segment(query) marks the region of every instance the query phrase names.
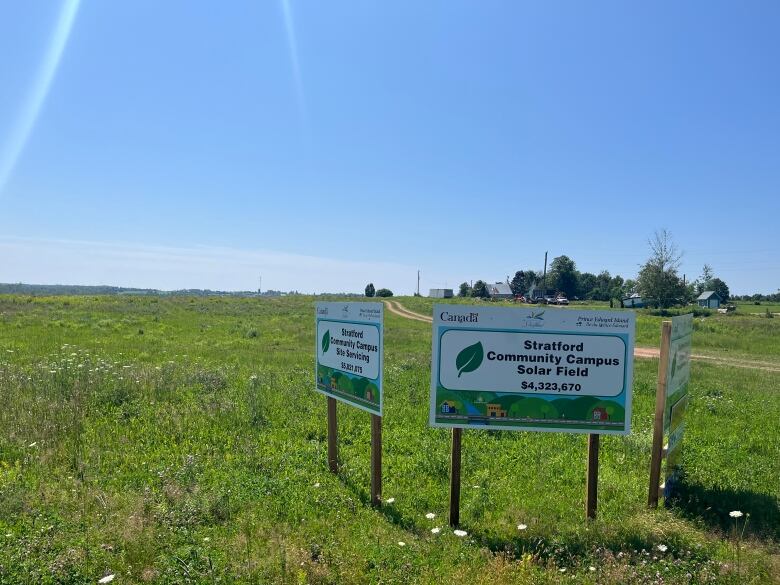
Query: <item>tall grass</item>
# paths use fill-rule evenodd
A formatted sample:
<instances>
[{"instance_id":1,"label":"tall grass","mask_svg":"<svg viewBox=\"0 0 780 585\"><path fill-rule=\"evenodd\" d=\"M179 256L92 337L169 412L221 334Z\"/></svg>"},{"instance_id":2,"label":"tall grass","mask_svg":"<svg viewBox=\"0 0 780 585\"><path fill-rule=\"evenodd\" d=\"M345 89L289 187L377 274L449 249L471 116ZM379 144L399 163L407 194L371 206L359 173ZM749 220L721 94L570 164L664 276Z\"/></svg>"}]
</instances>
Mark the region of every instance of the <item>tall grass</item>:
<instances>
[{"instance_id":1,"label":"tall grass","mask_svg":"<svg viewBox=\"0 0 780 585\"><path fill-rule=\"evenodd\" d=\"M694 363L692 400L684 446L685 480L674 507L653 512L645 508L657 361L637 362L632 435L603 438L598 518L594 523L584 521L585 437L574 435L469 430L464 435L462 519L465 536L459 537L446 527L449 467L449 434L427 426L430 347L430 326L387 315L384 438L384 500L394 499L376 510L369 506L369 428L367 415L340 404L338 410L342 471L337 478L326 471L325 399L313 390L313 298L249 299L36 298L0 297L0 582L93 582L110 571L126 582L421 583L459 582L480 583L704 583L771 582L778 577L780 442L780 375ZM751 513L738 575L733 562L728 512L737 509Z\"/></svg>"}]
</instances>

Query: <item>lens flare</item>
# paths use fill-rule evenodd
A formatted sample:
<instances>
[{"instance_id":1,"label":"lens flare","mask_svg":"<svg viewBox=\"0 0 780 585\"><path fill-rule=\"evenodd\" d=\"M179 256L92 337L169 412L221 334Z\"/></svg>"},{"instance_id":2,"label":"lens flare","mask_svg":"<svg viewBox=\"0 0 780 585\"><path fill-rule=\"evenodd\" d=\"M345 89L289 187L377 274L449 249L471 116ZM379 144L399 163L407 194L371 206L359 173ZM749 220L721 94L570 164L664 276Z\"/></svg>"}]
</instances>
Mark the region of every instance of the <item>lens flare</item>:
<instances>
[{"instance_id":1,"label":"lens flare","mask_svg":"<svg viewBox=\"0 0 780 585\"><path fill-rule=\"evenodd\" d=\"M48 94L69 38L79 8L80 0L65 0L62 6L57 23L43 59L40 69L26 101L15 124L12 128L5 146L0 157L0 194L1 196L32 131Z\"/></svg>"},{"instance_id":2,"label":"lens flare","mask_svg":"<svg viewBox=\"0 0 780 585\"><path fill-rule=\"evenodd\" d=\"M281 5L284 18L285 27L293 74L297 102L302 126L305 131L306 126L306 107L300 67L297 48L297 42L294 25L292 9L290 0L281 0Z\"/></svg>"}]
</instances>

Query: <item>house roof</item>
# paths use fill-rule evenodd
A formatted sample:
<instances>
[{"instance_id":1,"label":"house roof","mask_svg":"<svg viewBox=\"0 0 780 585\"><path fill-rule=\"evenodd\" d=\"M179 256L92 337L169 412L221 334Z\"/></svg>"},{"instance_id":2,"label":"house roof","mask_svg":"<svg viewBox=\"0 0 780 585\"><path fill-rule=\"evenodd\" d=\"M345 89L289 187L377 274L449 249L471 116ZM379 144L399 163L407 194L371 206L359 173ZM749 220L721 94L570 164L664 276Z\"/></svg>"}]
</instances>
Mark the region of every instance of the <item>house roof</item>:
<instances>
[{"instance_id":1,"label":"house roof","mask_svg":"<svg viewBox=\"0 0 780 585\"><path fill-rule=\"evenodd\" d=\"M714 291L703 291L697 298L697 300L708 300L714 296L720 299L720 296Z\"/></svg>"},{"instance_id":2,"label":"house roof","mask_svg":"<svg viewBox=\"0 0 780 585\"><path fill-rule=\"evenodd\" d=\"M492 296L495 295L511 295L513 294L509 285L505 283L497 283L487 284L488 293Z\"/></svg>"}]
</instances>

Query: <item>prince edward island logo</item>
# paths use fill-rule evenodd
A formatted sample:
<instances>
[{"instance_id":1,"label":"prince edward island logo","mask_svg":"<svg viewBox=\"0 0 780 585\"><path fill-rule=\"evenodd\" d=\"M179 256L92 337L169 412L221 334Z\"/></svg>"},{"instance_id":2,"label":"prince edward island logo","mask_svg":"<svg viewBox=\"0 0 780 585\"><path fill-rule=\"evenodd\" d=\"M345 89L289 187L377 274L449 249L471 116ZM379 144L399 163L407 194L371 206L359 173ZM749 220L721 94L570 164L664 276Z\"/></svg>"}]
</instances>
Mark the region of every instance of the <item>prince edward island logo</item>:
<instances>
[{"instance_id":1,"label":"prince edward island logo","mask_svg":"<svg viewBox=\"0 0 780 585\"><path fill-rule=\"evenodd\" d=\"M461 374L465 372L467 373L476 370L482 363L484 356L484 350L480 341L474 344L465 348L459 352L456 358L456 367L458 370L458 377L460 378Z\"/></svg>"},{"instance_id":2,"label":"prince edward island logo","mask_svg":"<svg viewBox=\"0 0 780 585\"><path fill-rule=\"evenodd\" d=\"M529 316L525 319L524 324L526 327L533 328L538 328L543 327L544 323L543 315L545 312L544 310L537 312L531 311Z\"/></svg>"}]
</instances>

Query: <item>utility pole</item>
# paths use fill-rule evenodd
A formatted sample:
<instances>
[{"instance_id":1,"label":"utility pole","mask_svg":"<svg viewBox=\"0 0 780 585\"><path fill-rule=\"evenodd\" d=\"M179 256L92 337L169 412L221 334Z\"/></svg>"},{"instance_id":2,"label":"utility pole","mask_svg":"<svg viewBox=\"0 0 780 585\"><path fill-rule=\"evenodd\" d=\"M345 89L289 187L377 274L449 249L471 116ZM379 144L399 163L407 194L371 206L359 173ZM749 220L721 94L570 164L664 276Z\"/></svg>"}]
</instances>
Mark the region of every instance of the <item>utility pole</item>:
<instances>
[{"instance_id":1,"label":"utility pole","mask_svg":"<svg viewBox=\"0 0 780 585\"><path fill-rule=\"evenodd\" d=\"M542 293L543 297L546 296L546 279L547 263L548 253L546 250L545 255L544 261L543 282L543 289Z\"/></svg>"},{"instance_id":2,"label":"utility pole","mask_svg":"<svg viewBox=\"0 0 780 585\"><path fill-rule=\"evenodd\" d=\"M261 295L262 293L262 275L260 275L259 278L259 285L258 294Z\"/></svg>"},{"instance_id":3,"label":"utility pole","mask_svg":"<svg viewBox=\"0 0 780 585\"><path fill-rule=\"evenodd\" d=\"M420 271L418 268L417 275L417 295L420 296Z\"/></svg>"}]
</instances>

